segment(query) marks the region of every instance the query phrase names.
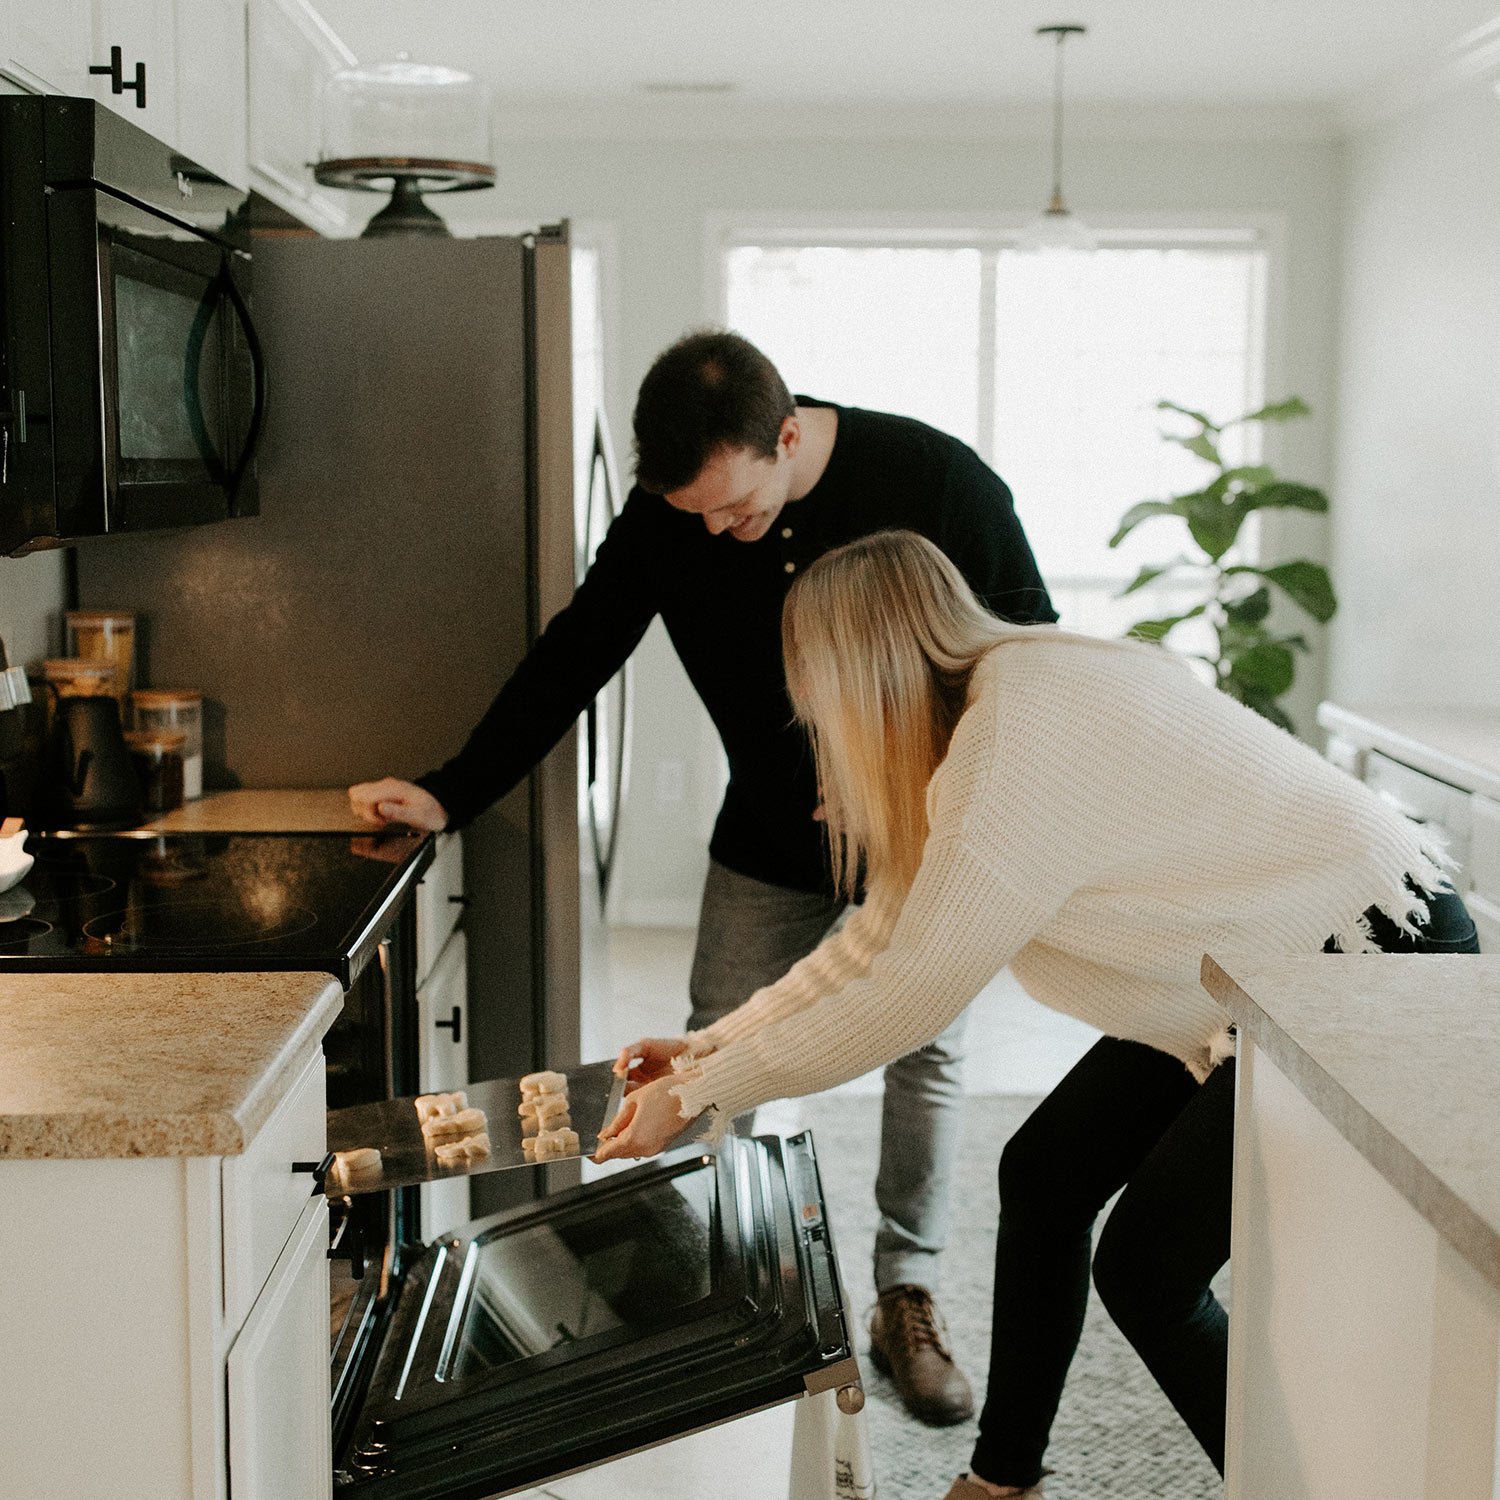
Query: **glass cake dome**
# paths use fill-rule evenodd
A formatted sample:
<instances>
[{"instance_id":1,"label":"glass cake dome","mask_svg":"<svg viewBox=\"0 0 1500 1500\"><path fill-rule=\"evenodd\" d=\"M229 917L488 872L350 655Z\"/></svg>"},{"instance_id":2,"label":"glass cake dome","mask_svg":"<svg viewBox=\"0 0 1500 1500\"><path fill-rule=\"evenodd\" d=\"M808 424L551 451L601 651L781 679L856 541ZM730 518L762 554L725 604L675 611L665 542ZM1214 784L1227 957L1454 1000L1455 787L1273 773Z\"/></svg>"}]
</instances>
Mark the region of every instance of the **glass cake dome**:
<instances>
[{"instance_id":1,"label":"glass cake dome","mask_svg":"<svg viewBox=\"0 0 1500 1500\"><path fill-rule=\"evenodd\" d=\"M421 194L491 187L495 181L493 123L489 86L465 72L445 66L415 62L403 54L392 61L355 65L330 77L324 93L321 152L314 171L319 182L347 189L391 192L391 200L371 221L365 236L405 233L445 235L449 232L439 217L422 202Z\"/></svg>"}]
</instances>

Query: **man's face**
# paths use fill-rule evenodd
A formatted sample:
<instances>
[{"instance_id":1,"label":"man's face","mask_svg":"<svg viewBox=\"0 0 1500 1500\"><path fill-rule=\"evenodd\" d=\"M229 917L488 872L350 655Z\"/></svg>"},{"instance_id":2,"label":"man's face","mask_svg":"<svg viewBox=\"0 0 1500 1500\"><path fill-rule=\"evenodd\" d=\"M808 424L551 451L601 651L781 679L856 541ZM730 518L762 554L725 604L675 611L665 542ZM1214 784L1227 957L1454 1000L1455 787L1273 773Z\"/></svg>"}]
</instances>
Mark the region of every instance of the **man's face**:
<instances>
[{"instance_id":1,"label":"man's face","mask_svg":"<svg viewBox=\"0 0 1500 1500\"><path fill-rule=\"evenodd\" d=\"M765 536L788 500L793 456L797 441L795 420L790 418L784 426L775 458L762 457L748 448L721 448L711 457L690 484L663 497L677 510L700 516L711 535L727 533L739 541L752 542Z\"/></svg>"}]
</instances>

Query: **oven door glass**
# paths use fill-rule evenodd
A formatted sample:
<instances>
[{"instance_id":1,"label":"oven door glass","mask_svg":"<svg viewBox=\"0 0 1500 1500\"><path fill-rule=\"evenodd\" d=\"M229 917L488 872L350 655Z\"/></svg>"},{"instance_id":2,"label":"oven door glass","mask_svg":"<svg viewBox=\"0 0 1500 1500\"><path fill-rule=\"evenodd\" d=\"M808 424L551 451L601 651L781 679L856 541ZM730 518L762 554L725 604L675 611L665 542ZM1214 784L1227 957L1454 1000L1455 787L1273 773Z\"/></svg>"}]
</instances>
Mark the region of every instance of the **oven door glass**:
<instances>
[{"instance_id":1,"label":"oven door glass","mask_svg":"<svg viewBox=\"0 0 1500 1500\"><path fill-rule=\"evenodd\" d=\"M680 1154L475 1223L429 1246L408 1274L373 1372L363 1410L336 1465L337 1493L390 1500L471 1500L515 1491L764 1406L857 1379L810 1136L730 1140L714 1155Z\"/></svg>"}]
</instances>

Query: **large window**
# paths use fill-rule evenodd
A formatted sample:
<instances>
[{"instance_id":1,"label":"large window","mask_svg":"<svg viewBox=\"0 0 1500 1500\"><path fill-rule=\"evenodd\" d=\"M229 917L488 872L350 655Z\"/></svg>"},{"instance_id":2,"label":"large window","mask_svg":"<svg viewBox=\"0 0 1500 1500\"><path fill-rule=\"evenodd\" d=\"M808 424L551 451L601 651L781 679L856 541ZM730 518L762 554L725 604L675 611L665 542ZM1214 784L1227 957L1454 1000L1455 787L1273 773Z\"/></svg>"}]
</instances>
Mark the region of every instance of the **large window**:
<instances>
[{"instance_id":1,"label":"large window","mask_svg":"<svg viewBox=\"0 0 1500 1500\"><path fill-rule=\"evenodd\" d=\"M794 389L820 398L918 416L973 445L1009 483L1055 602L1070 627L1113 634L1144 615L1169 611L1174 595L1158 587L1119 601L1113 597L1143 562L1165 560L1176 551L1169 521L1145 526L1116 551L1106 545L1120 516L1131 503L1193 488L1206 475L1201 461L1158 436L1171 422L1155 409L1161 397L1226 417L1250 410L1263 399L1265 253L1253 233L1118 239L1090 255L1030 255L1011 249L1003 235L818 235L748 230L728 234L723 249L724 316L775 361ZM1232 433L1225 456L1251 462L1253 433Z\"/></svg>"}]
</instances>

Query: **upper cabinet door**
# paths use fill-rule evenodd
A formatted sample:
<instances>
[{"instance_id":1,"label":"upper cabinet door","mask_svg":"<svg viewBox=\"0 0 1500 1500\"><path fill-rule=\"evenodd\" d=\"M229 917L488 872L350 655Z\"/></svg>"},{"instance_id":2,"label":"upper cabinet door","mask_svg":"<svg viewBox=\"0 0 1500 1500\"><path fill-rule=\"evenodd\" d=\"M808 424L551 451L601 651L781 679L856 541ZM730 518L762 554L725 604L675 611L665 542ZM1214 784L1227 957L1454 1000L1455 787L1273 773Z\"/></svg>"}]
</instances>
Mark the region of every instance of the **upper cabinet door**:
<instances>
[{"instance_id":1,"label":"upper cabinet door","mask_svg":"<svg viewBox=\"0 0 1500 1500\"><path fill-rule=\"evenodd\" d=\"M181 150L178 116L178 66L176 42L176 7L173 0L93 0L89 66L111 69L108 73L90 73L87 93L160 141ZM117 47L119 68L113 67ZM195 0L182 0L189 7Z\"/></svg>"},{"instance_id":2,"label":"upper cabinet door","mask_svg":"<svg viewBox=\"0 0 1500 1500\"><path fill-rule=\"evenodd\" d=\"M91 58L92 40L90 0L0 0L0 70L24 87L40 91L79 95L88 93L91 81L87 71Z\"/></svg>"},{"instance_id":3,"label":"upper cabinet door","mask_svg":"<svg viewBox=\"0 0 1500 1500\"><path fill-rule=\"evenodd\" d=\"M355 62L354 56L307 0L249 0L249 160L252 186L321 233L334 236L350 234L352 228L344 192L318 186L311 171L320 149L323 90L328 77Z\"/></svg>"},{"instance_id":4,"label":"upper cabinet door","mask_svg":"<svg viewBox=\"0 0 1500 1500\"><path fill-rule=\"evenodd\" d=\"M186 155L238 188L248 188L246 0L176 0L176 44L178 143Z\"/></svg>"}]
</instances>

